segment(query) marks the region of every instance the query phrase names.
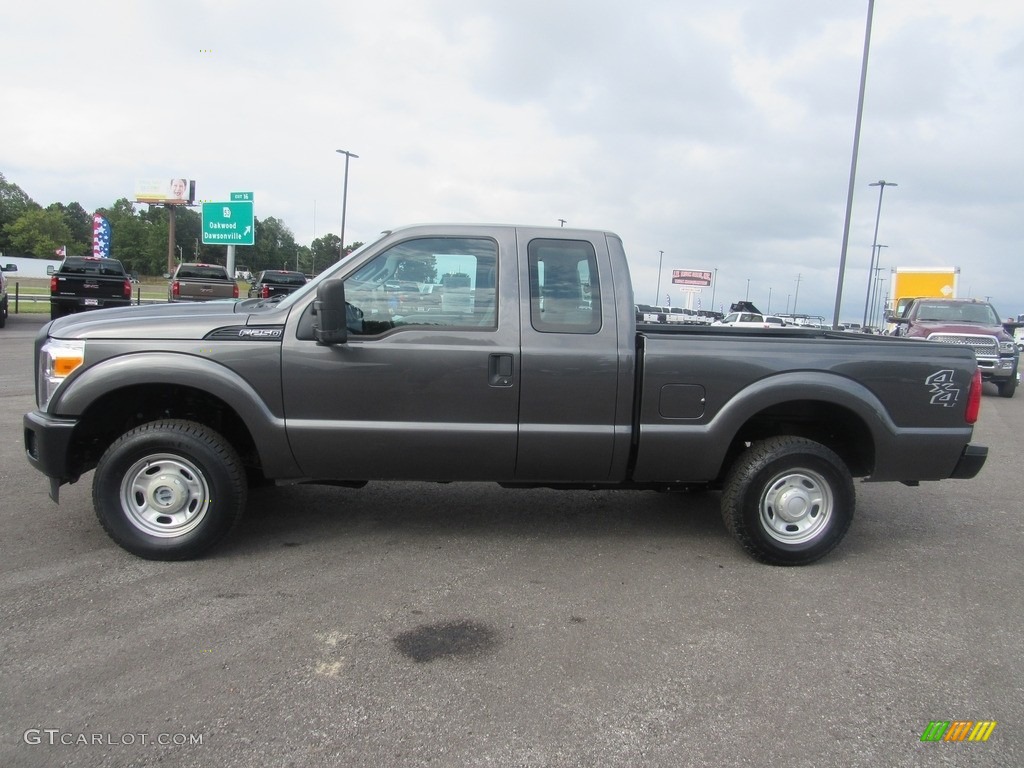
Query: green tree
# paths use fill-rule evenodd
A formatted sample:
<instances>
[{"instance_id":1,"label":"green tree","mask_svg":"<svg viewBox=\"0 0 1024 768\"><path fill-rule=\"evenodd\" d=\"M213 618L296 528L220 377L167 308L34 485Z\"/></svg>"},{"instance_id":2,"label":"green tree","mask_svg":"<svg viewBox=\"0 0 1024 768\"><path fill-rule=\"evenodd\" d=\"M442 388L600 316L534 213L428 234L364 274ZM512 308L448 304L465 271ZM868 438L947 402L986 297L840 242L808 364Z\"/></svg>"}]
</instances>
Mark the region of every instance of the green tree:
<instances>
[{"instance_id":1,"label":"green tree","mask_svg":"<svg viewBox=\"0 0 1024 768\"><path fill-rule=\"evenodd\" d=\"M243 263L248 265L254 273L266 269L295 269L297 245L292 232L282 221L272 216L265 219L255 219L254 246L239 247L236 251L236 263Z\"/></svg>"},{"instance_id":2,"label":"green tree","mask_svg":"<svg viewBox=\"0 0 1024 768\"><path fill-rule=\"evenodd\" d=\"M13 223L20 217L31 209L40 207L16 184L7 181L4 175L0 172L0 252L6 252L11 249L10 238L6 231L6 226Z\"/></svg>"},{"instance_id":3,"label":"green tree","mask_svg":"<svg viewBox=\"0 0 1024 768\"><path fill-rule=\"evenodd\" d=\"M152 224L144 219L135 209L133 203L126 198L120 198L109 208L101 209L97 212L107 219L111 227L111 244L110 255L120 260L128 271L140 274L161 274L165 268L159 260L155 259L150 247L150 231ZM163 262L166 262L166 241L162 252Z\"/></svg>"},{"instance_id":4,"label":"green tree","mask_svg":"<svg viewBox=\"0 0 1024 768\"><path fill-rule=\"evenodd\" d=\"M60 213L68 227L75 245L74 252L78 253L91 252L93 236L93 227L92 216L77 202L73 202L67 205L57 202L46 207L47 211L55 211Z\"/></svg>"},{"instance_id":5,"label":"green tree","mask_svg":"<svg viewBox=\"0 0 1024 768\"><path fill-rule=\"evenodd\" d=\"M39 258L55 258L58 249L66 246L68 254L84 252L84 244L77 244L73 242L72 234L60 212L56 210L44 210L38 207L26 211L14 221L4 226L4 231L9 240L11 249Z\"/></svg>"},{"instance_id":6,"label":"green tree","mask_svg":"<svg viewBox=\"0 0 1024 768\"><path fill-rule=\"evenodd\" d=\"M311 245L311 255L312 261L310 271L316 273L325 269L338 260L340 251L340 238L336 235L328 232L324 236L314 239Z\"/></svg>"}]
</instances>

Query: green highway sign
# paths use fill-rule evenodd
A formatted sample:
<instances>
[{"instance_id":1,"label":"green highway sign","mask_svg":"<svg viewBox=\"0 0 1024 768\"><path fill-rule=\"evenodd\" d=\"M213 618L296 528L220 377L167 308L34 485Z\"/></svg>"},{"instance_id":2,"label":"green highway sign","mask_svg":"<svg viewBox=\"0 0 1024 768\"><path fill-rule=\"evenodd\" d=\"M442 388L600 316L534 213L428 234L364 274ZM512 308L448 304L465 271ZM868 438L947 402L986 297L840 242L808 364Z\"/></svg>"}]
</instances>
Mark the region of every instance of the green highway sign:
<instances>
[{"instance_id":1,"label":"green highway sign","mask_svg":"<svg viewBox=\"0 0 1024 768\"><path fill-rule=\"evenodd\" d=\"M202 207L202 244L250 246L254 244L254 215L252 200L245 202L203 202Z\"/></svg>"},{"instance_id":2,"label":"green highway sign","mask_svg":"<svg viewBox=\"0 0 1024 768\"><path fill-rule=\"evenodd\" d=\"M254 201L253 192L231 192L230 197L231 201Z\"/></svg>"}]
</instances>

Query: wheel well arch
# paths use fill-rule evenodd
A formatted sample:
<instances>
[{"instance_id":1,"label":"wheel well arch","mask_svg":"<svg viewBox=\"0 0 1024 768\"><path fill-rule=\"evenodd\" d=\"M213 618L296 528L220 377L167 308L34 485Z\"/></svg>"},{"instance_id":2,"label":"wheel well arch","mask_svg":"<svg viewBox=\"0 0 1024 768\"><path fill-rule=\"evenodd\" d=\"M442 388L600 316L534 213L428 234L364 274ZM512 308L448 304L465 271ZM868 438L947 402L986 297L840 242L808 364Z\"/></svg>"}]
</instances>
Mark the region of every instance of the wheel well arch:
<instances>
[{"instance_id":1,"label":"wheel well arch","mask_svg":"<svg viewBox=\"0 0 1024 768\"><path fill-rule=\"evenodd\" d=\"M185 385L163 383L130 385L107 392L88 405L81 415L72 438L70 458L75 474L79 475L95 467L106 448L124 433L141 424L162 419L184 419L204 424L219 433L235 448L249 473L258 473L261 468L260 456L253 436L238 412L222 399L201 389Z\"/></svg>"},{"instance_id":2,"label":"wheel well arch","mask_svg":"<svg viewBox=\"0 0 1024 768\"><path fill-rule=\"evenodd\" d=\"M869 426L861 416L849 408L832 402L810 399L798 399L772 404L751 415L737 430L729 446L722 469L723 476L733 464L736 458L749 444L775 436L792 435L812 440L828 447L840 457L855 478L872 474L876 457L875 442Z\"/></svg>"}]
</instances>

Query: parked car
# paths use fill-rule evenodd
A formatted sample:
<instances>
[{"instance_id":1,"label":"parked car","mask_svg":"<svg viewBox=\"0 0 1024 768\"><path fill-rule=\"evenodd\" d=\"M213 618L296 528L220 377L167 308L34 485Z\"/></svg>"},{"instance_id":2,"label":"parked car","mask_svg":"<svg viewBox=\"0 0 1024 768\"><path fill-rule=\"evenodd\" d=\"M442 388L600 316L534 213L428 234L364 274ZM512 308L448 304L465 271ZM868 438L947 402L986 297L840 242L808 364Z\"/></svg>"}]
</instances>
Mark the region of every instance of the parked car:
<instances>
[{"instance_id":1,"label":"parked car","mask_svg":"<svg viewBox=\"0 0 1024 768\"><path fill-rule=\"evenodd\" d=\"M719 321L716 321L712 324L717 326L744 327L758 327L762 328L783 327L787 324L781 317L748 312L734 312L727 315Z\"/></svg>"},{"instance_id":2,"label":"parked car","mask_svg":"<svg viewBox=\"0 0 1024 768\"><path fill-rule=\"evenodd\" d=\"M5 326L8 313L8 293L7 280L3 273L17 271L16 265L12 264L8 264L0 268L0 329Z\"/></svg>"},{"instance_id":3,"label":"parked car","mask_svg":"<svg viewBox=\"0 0 1024 768\"><path fill-rule=\"evenodd\" d=\"M181 263L173 275L167 274L163 275L171 281L168 287L168 302L195 302L219 299L236 299L240 296L237 282L230 276L224 266L201 263Z\"/></svg>"},{"instance_id":4,"label":"parked car","mask_svg":"<svg viewBox=\"0 0 1024 768\"><path fill-rule=\"evenodd\" d=\"M306 277L302 272L279 270L263 270L259 275L248 291L248 297L267 299L277 296L283 296L293 292L308 282Z\"/></svg>"},{"instance_id":5,"label":"parked car","mask_svg":"<svg viewBox=\"0 0 1024 768\"><path fill-rule=\"evenodd\" d=\"M974 351L983 380L994 382L1001 397L1012 398L1018 385L1018 366L1020 351L1012 335L1006 331L1000 316L990 303L973 299L954 299L920 298L912 300L901 317L889 316L889 320L897 325L894 335L964 346Z\"/></svg>"},{"instance_id":6,"label":"parked car","mask_svg":"<svg viewBox=\"0 0 1024 768\"><path fill-rule=\"evenodd\" d=\"M633 309L621 298L634 294L622 241L610 231L477 225L420 225L388 231L282 301L211 302L204 310L164 303L59 320L45 327L35 343L36 408L22 420L27 460L45 475L55 502L61 487L92 471L92 504L105 531L126 550L153 560L197 557L233 531L245 510L248 484L314 482L360 487L369 481L496 482L509 486L671 491L720 490L724 525L753 557L768 563L799 566L821 558L840 542L854 518L856 478L907 483L976 476L986 461L987 447L970 442L983 388L975 357L967 347L803 329L779 331L693 325L636 325ZM394 313L392 284L409 284L414 273L436 290L409 292L403 314ZM751 357L751 338L765 351Z\"/></svg>"},{"instance_id":7,"label":"parked car","mask_svg":"<svg viewBox=\"0 0 1024 768\"><path fill-rule=\"evenodd\" d=\"M133 293L132 279L119 260L96 256L67 256L58 268L48 267L47 272L50 276L50 299L51 319L56 319L68 314L98 309L127 306L131 304Z\"/></svg>"},{"instance_id":8,"label":"parked car","mask_svg":"<svg viewBox=\"0 0 1024 768\"><path fill-rule=\"evenodd\" d=\"M662 322L660 307L656 307L651 305L641 304L636 304L634 308L636 322L641 324L646 323L655 323Z\"/></svg>"}]
</instances>

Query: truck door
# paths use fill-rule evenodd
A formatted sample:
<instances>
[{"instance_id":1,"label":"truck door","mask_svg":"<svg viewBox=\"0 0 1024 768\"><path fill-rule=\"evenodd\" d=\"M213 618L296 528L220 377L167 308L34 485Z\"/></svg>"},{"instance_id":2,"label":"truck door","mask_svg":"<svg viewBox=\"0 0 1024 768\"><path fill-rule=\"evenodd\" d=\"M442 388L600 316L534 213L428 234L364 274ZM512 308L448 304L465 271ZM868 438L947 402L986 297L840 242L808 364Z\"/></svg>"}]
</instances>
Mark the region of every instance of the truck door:
<instances>
[{"instance_id":1,"label":"truck door","mask_svg":"<svg viewBox=\"0 0 1024 768\"><path fill-rule=\"evenodd\" d=\"M522 358L519 447L515 474L519 481L592 482L621 479L627 459L630 431L634 352L633 323L619 322L619 315L628 316L634 303L619 239L597 234L561 239L520 230L519 247L522 325ZM609 247L617 250L615 277ZM620 314L616 304L625 308Z\"/></svg>"},{"instance_id":2,"label":"truck door","mask_svg":"<svg viewBox=\"0 0 1024 768\"><path fill-rule=\"evenodd\" d=\"M334 346L317 345L302 329L312 321L304 315L297 333L289 331L283 347L283 389L290 444L297 461L307 475L319 479L513 480L518 422L519 317L514 230L480 229L478 235L470 228L453 237L416 236L413 229L384 240L345 279L345 297L349 308L348 341ZM513 301L499 301L499 288Z\"/></svg>"}]
</instances>

